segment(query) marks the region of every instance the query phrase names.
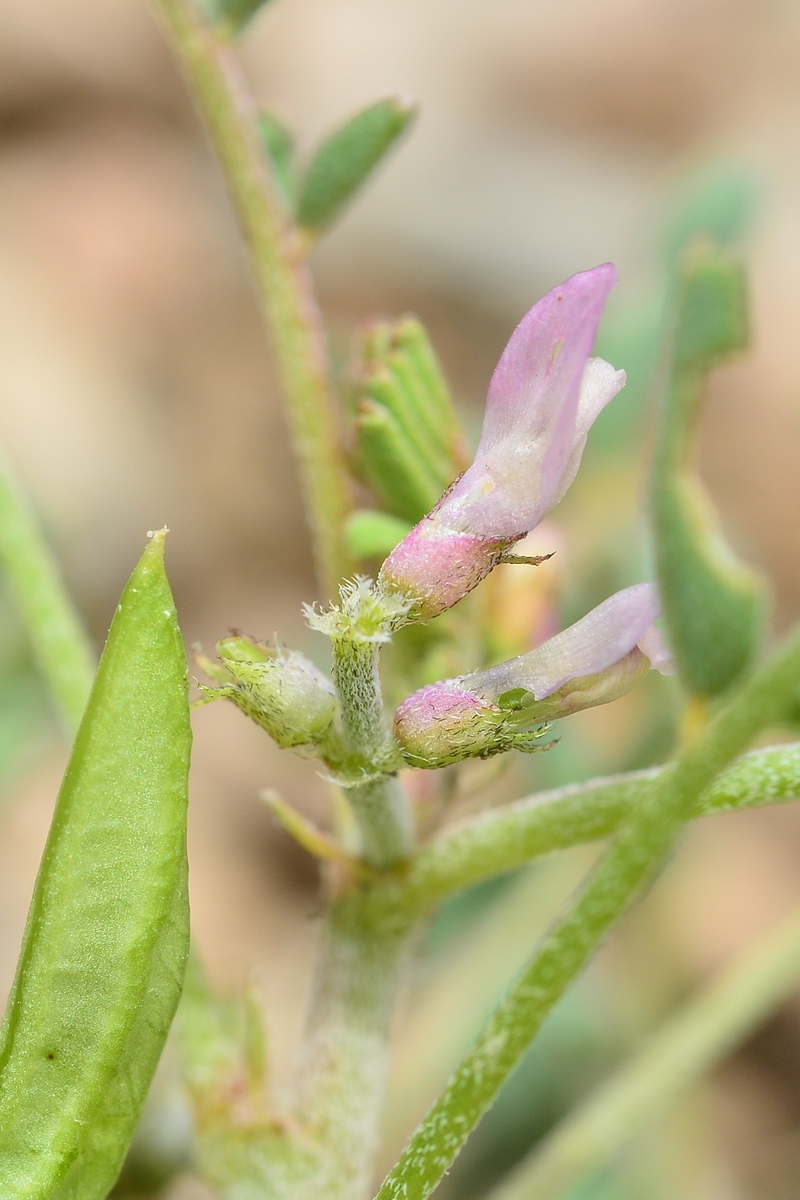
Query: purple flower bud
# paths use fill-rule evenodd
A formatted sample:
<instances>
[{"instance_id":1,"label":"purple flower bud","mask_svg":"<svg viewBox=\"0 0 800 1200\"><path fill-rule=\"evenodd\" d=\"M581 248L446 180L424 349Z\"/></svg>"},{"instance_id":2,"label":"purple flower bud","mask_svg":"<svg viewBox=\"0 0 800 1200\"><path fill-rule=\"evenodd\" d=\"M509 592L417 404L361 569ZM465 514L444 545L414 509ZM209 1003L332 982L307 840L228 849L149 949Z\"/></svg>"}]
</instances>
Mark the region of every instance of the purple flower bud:
<instances>
[{"instance_id":1,"label":"purple flower bud","mask_svg":"<svg viewBox=\"0 0 800 1200\"><path fill-rule=\"evenodd\" d=\"M500 665L479 672L427 686L403 701L395 715L395 736L407 761L419 767L440 767L471 757L487 757L514 748L531 751L545 723L615 699L629 691L652 668L670 674L672 660L653 621L659 614L659 600L655 584L639 584L615 594L576 623L536 649Z\"/></svg>"},{"instance_id":2,"label":"purple flower bud","mask_svg":"<svg viewBox=\"0 0 800 1200\"><path fill-rule=\"evenodd\" d=\"M482 434L473 465L457 479L434 508L390 554L381 568L380 581L387 590L399 591L414 602L413 617L427 620L452 606L488 574L511 546L536 526L545 514L558 503L575 477L591 426L600 412L625 384L625 375L601 359L589 357L605 300L617 277L614 266L607 264L574 276L540 300L517 327L496 368L490 384Z\"/></svg>"}]
</instances>

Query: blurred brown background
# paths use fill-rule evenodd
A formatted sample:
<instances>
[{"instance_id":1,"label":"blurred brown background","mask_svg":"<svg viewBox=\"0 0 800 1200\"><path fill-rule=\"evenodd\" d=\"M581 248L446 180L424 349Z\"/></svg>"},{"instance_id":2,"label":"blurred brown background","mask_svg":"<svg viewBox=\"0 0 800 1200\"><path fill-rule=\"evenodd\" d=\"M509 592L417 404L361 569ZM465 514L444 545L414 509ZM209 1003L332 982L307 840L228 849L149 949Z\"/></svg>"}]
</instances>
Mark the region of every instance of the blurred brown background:
<instances>
[{"instance_id":1,"label":"blurred brown background","mask_svg":"<svg viewBox=\"0 0 800 1200\"><path fill-rule=\"evenodd\" d=\"M428 324L460 404L476 422L491 369L517 319L543 292L573 272L612 259L620 270L619 312L647 305L663 274L659 239L671 197L693 173L724 160L751 174L762 202L747 245L753 285L754 351L715 380L701 433L704 469L734 543L774 580L776 628L800 615L800 361L800 9L788 0L494 0L272 0L241 44L256 95L296 128L304 151L341 118L378 96L399 92L420 100L422 115L412 135L316 254L316 272L336 354L345 356L348 330L371 313L416 311ZM187 642L209 646L231 626L308 647L299 605L316 594L279 399L245 261L222 182L145 0L5 0L0 9L0 444L30 491L98 643L148 528L170 525L169 566ZM301 1022L313 948L316 889L313 866L274 826L255 794L267 783L320 812L323 787L311 768L279 754L237 712L215 705L197 712L191 841L194 931L216 981L234 986L254 972L270 1018L277 1084L285 1084ZM591 971L618 1025L645 1029L673 1000L768 925L800 892L800 815L789 809L728 818L693 830L679 858ZM616 1196L786 1200L800 1193L800 1002L787 1011L634 1152ZM427 1079L397 1078L387 1141L395 1148L437 1087L464 1038L531 944L535 931L587 861L583 853L523 881L477 920L472 935L422 971L400 1035L413 1047L428 1024L441 1049ZM30 890L66 752L54 738L13 762L0 837L0 991L10 983ZM556 530L565 547L555 580L582 569L642 525L640 443L596 471L614 497L586 487ZM561 749L563 778L624 765L635 707L622 703L587 717ZM1 652L23 678L25 642L5 601ZM491 959L496 983L482 995L476 965ZM473 990L472 1000L444 980L443 963ZM24 743L42 706L33 694L30 726L6 740ZM520 771L507 788L527 785Z\"/></svg>"}]
</instances>

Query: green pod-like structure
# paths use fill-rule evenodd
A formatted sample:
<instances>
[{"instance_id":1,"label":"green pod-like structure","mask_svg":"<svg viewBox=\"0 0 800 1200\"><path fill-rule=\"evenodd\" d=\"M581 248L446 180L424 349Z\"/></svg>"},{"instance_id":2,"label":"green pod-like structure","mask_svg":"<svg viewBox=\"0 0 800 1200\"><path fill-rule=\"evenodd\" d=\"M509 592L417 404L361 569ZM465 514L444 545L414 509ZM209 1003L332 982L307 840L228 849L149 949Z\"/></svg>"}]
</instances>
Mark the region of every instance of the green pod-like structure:
<instances>
[{"instance_id":1,"label":"green pod-like structure","mask_svg":"<svg viewBox=\"0 0 800 1200\"><path fill-rule=\"evenodd\" d=\"M368 398L360 404L355 424L358 441L359 460L365 479L389 512L414 524L434 506L444 490L436 476L411 442L396 417L384 406Z\"/></svg>"},{"instance_id":2,"label":"green pod-like structure","mask_svg":"<svg viewBox=\"0 0 800 1200\"><path fill-rule=\"evenodd\" d=\"M35 888L17 971L0 1035L0 1193L16 1200L104 1200L118 1175L179 1000L189 941L186 834L190 734L186 659L163 561L163 532L153 537L121 597L59 794Z\"/></svg>"},{"instance_id":3,"label":"green pod-like structure","mask_svg":"<svg viewBox=\"0 0 800 1200\"><path fill-rule=\"evenodd\" d=\"M467 465L468 459L463 434L445 381L424 327L415 317L407 317L397 322L372 322L361 332L352 369L353 384L351 397L354 409L358 465L361 473L388 513L415 524L428 512Z\"/></svg>"}]
</instances>

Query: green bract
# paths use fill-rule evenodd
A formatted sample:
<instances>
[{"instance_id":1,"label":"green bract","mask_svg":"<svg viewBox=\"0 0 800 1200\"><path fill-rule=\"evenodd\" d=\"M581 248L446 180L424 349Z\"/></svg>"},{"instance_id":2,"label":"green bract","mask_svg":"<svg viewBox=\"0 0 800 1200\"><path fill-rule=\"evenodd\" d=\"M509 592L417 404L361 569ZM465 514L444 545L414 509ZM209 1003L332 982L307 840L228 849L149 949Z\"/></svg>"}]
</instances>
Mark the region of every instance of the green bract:
<instances>
[{"instance_id":1,"label":"green bract","mask_svg":"<svg viewBox=\"0 0 800 1200\"><path fill-rule=\"evenodd\" d=\"M102 1200L113 1185L132 1135L179 998L188 947L189 926L186 849L187 781L191 735L188 716L186 660L163 562L163 532L153 537L122 595L61 788L35 888L15 980L0 1036L0 1178L3 1195L19 1200Z\"/></svg>"}]
</instances>

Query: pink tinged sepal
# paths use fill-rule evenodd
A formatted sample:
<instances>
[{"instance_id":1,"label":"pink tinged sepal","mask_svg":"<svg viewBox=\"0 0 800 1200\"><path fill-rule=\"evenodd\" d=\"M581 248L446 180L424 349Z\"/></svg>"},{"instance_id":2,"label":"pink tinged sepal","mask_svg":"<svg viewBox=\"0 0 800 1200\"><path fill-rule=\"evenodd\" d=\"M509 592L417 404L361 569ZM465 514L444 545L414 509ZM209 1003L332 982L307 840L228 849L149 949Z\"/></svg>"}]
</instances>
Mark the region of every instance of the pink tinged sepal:
<instances>
[{"instance_id":1,"label":"pink tinged sepal","mask_svg":"<svg viewBox=\"0 0 800 1200\"><path fill-rule=\"evenodd\" d=\"M628 692L652 667L666 674L671 671L671 658L653 622L660 611L655 584L638 584L611 597L577 623L529 653L490 669L425 687L404 701L395 715L395 735L407 761L418 767L439 767L471 757L487 757L513 748L533 751L548 722L612 700Z\"/></svg>"},{"instance_id":2,"label":"pink tinged sepal","mask_svg":"<svg viewBox=\"0 0 800 1200\"><path fill-rule=\"evenodd\" d=\"M601 359L589 357L605 300L617 277L613 265L607 264L574 276L538 302L517 327L496 368L490 384L481 439L473 464L448 490L429 515L390 554L381 571L382 584L413 599L416 619L429 619L453 605L492 570L507 549L536 526L542 518L561 499L575 477L592 423L625 383L625 375Z\"/></svg>"}]
</instances>

